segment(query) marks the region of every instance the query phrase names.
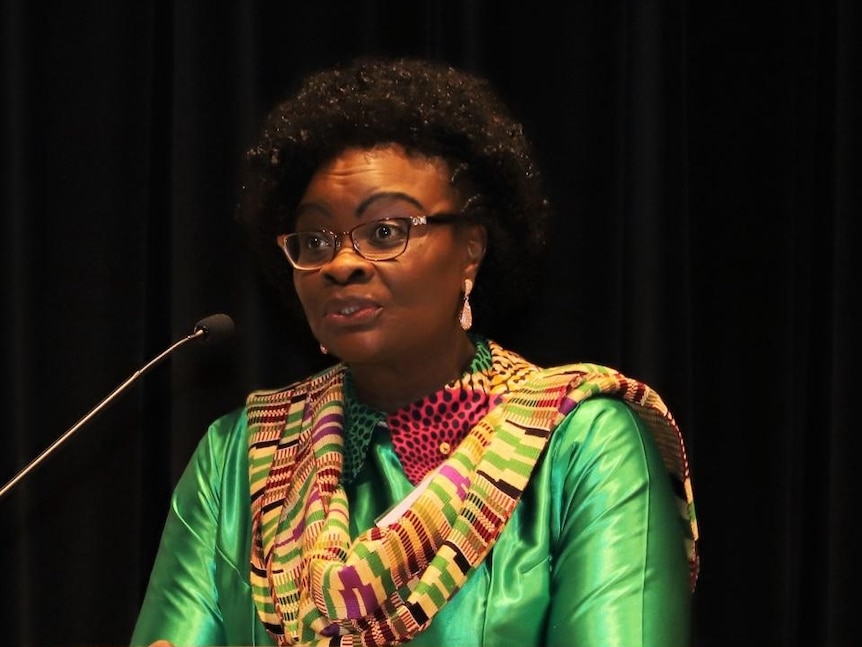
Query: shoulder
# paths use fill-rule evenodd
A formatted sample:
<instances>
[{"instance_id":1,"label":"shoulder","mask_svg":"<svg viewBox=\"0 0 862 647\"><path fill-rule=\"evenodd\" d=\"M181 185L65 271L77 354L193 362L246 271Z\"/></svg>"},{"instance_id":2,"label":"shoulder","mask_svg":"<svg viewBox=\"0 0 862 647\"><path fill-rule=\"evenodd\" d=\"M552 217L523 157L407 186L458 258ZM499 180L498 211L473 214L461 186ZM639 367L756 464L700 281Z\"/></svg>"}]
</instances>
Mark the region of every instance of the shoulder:
<instances>
[{"instance_id":1,"label":"shoulder","mask_svg":"<svg viewBox=\"0 0 862 647\"><path fill-rule=\"evenodd\" d=\"M246 410L250 413L258 410L281 406L298 398L303 398L325 390L335 382L341 380L346 370L346 366L342 363L338 363L305 378L298 380L281 388L255 390L246 397Z\"/></svg>"},{"instance_id":2,"label":"shoulder","mask_svg":"<svg viewBox=\"0 0 862 647\"><path fill-rule=\"evenodd\" d=\"M625 428L643 428L647 418L660 417L673 420L660 395L647 384L626 375L615 368L600 364L582 362L539 368L522 387L536 392L557 393L557 405L562 427L574 424L581 426L602 422L610 422Z\"/></svg>"},{"instance_id":3,"label":"shoulder","mask_svg":"<svg viewBox=\"0 0 862 647\"><path fill-rule=\"evenodd\" d=\"M636 412L621 398L608 395L597 395L579 402L572 411L567 414L553 432L552 441L558 451L577 451L582 454L588 451L595 453L615 449L643 447L646 435L645 426Z\"/></svg>"},{"instance_id":4,"label":"shoulder","mask_svg":"<svg viewBox=\"0 0 862 647\"><path fill-rule=\"evenodd\" d=\"M201 437L193 454L185 470L187 478L194 480L203 475L209 475L207 479L217 479L227 471L229 464L241 463L247 451L247 421L246 410L245 406L239 406L214 420L208 427L206 433Z\"/></svg>"},{"instance_id":5,"label":"shoulder","mask_svg":"<svg viewBox=\"0 0 862 647\"><path fill-rule=\"evenodd\" d=\"M564 455L583 464L605 459L616 460L623 456L629 459L640 460L646 470L655 451L654 440L647 418L665 410L657 394L647 385L629 378L614 368L594 363L577 363L543 368L538 373L547 384L556 384L565 394L558 406L560 419L552 434L550 451L559 458Z\"/></svg>"},{"instance_id":6,"label":"shoulder","mask_svg":"<svg viewBox=\"0 0 862 647\"><path fill-rule=\"evenodd\" d=\"M208 427L206 435L202 441L207 443L212 450L224 450L230 445L245 437L247 426L246 406L239 406L214 420Z\"/></svg>"}]
</instances>

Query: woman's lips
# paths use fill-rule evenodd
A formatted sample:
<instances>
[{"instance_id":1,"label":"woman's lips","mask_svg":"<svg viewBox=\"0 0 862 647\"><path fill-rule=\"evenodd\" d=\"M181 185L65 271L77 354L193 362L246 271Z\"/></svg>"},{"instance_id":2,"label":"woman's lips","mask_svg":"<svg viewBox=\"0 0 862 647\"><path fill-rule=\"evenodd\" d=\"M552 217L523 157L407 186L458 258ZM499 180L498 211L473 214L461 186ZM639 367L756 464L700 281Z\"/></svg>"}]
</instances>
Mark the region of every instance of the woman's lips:
<instances>
[{"instance_id":1,"label":"woman's lips","mask_svg":"<svg viewBox=\"0 0 862 647\"><path fill-rule=\"evenodd\" d=\"M345 300L343 301L334 301L327 304L324 313L324 318L326 322L337 325L344 326L350 326L366 324L374 320L382 309L380 305L371 301L363 300Z\"/></svg>"}]
</instances>

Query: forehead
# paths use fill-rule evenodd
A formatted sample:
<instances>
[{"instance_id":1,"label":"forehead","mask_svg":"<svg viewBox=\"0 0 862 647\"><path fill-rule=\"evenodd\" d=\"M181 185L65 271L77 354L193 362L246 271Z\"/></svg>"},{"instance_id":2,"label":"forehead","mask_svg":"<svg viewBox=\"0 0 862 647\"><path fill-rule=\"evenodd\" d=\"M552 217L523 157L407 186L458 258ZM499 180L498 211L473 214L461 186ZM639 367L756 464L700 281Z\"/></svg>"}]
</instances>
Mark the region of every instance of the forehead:
<instances>
[{"instance_id":1,"label":"forehead","mask_svg":"<svg viewBox=\"0 0 862 647\"><path fill-rule=\"evenodd\" d=\"M311 202L323 206L340 207L350 203L357 204L383 194L408 196L424 206L454 197L450 166L441 158L408 153L401 147L394 144L367 149L351 148L343 151L319 167L310 179L299 205Z\"/></svg>"}]
</instances>

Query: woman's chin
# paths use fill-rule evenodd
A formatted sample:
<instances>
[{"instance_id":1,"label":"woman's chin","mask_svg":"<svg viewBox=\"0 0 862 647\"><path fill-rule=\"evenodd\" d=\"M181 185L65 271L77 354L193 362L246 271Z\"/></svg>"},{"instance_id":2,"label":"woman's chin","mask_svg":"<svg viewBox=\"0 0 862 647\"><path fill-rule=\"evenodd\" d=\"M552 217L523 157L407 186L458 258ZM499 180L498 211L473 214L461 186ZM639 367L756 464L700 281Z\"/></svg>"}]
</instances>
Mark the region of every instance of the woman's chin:
<instances>
[{"instance_id":1,"label":"woman's chin","mask_svg":"<svg viewBox=\"0 0 862 647\"><path fill-rule=\"evenodd\" d=\"M372 364L384 363L387 357L391 356L391 350L377 340L369 339L365 336L352 335L348 337L342 337L327 346L330 354L349 365Z\"/></svg>"}]
</instances>

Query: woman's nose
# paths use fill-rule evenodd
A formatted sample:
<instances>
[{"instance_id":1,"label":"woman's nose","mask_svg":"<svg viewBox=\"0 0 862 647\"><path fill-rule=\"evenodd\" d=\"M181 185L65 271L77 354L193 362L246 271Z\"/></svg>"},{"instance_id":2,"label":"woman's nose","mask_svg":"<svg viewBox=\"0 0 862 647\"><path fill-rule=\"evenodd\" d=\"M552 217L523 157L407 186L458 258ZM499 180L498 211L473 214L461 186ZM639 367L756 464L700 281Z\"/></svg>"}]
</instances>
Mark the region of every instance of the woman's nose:
<instances>
[{"instance_id":1,"label":"woman's nose","mask_svg":"<svg viewBox=\"0 0 862 647\"><path fill-rule=\"evenodd\" d=\"M371 270L371 262L359 255L353 247L349 237L345 236L340 246L337 245L333 258L321 267L320 271L334 282L343 284L369 274Z\"/></svg>"}]
</instances>

